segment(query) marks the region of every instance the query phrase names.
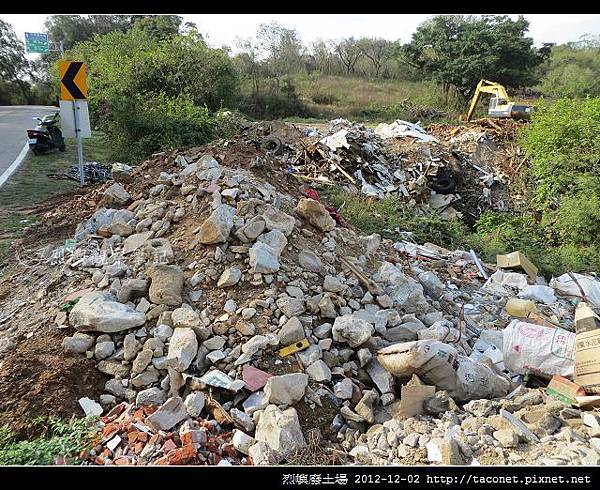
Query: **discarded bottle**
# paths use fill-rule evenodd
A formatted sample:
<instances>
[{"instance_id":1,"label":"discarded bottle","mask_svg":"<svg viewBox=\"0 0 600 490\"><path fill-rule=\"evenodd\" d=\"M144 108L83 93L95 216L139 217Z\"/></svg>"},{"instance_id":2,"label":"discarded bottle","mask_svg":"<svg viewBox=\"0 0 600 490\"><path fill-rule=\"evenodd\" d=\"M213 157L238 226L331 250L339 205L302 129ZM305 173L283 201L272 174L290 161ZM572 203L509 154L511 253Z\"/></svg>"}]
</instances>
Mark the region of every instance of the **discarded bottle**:
<instances>
[{"instance_id":1,"label":"discarded bottle","mask_svg":"<svg viewBox=\"0 0 600 490\"><path fill-rule=\"evenodd\" d=\"M536 312L536 307L534 302L530 300L526 300L515 298L510 298L507 302L505 306L505 310L512 316L519 318L527 318L530 313Z\"/></svg>"}]
</instances>

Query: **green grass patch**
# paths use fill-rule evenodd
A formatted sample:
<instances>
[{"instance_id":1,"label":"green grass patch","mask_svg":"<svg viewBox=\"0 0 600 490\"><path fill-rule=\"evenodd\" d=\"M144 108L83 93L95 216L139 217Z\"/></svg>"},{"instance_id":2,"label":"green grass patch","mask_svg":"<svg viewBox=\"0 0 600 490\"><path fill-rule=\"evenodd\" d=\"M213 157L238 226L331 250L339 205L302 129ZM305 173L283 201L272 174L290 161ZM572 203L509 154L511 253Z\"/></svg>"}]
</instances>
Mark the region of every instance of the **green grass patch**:
<instances>
[{"instance_id":1,"label":"green grass patch","mask_svg":"<svg viewBox=\"0 0 600 490\"><path fill-rule=\"evenodd\" d=\"M338 189L322 190L324 195L334 206L339 207L343 205L342 214L349 222L367 234L378 233L383 237L395 240L401 239L401 232L412 232L415 240L420 243L430 242L453 249L458 248L469 248L481 249L480 238L470 231L466 224L458 220L444 220L436 212L426 216L417 216L412 208L408 207L403 200L393 197L387 197L381 200L348 194Z\"/></svg>"},{"instance_id":2,"label":"green grass patch","mask_svg":"<svg viewBox=\"0 0 600 490\"><path fill-rule=\"evenodd\" d=\"M66 172L71 165L77 164L77 147L74 139L66 139L66 152L55 151L36 156L30 152L16 173L12 175L8 182L4 185L0 194L0 207L4 208L25 207L30 206L56 195L75 190L78 186L77 182L48 177L48 174ZM101 163L110 163L111 148L103 133L93 132L91 138L83 139L83 149L84 161L97 161Z\"/></svg>"},{"instance_id":3,"label":"green grass patch","mask_svg":"<svg viewBox=\"0 0 600 490\"><path fill-rule=\"evenodd\" d=\"M8 427L0 427L0 465L50 465L54 463L55 458L62 457L67 458L69 464L77 464L81 462L78 458L80 452L91 447L99 432L99 428L95 420L88 418L74 419L69 422L64 422L56 418L39 418L33 422L43 428L44 432L41 436L31 440L19 441Z\"/></svg>"}]
</instances>

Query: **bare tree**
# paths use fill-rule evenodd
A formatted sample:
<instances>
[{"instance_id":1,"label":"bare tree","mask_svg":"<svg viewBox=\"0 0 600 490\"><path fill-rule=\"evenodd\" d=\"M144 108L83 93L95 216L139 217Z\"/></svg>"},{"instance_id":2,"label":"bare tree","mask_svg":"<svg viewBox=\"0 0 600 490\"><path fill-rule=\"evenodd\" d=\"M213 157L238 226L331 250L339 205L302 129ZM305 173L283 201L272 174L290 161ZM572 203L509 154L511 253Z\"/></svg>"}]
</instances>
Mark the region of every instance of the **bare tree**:
<instances>
[{"instance_id":1,"label":"bare tree","mask_svg":"<svg viewBox=\"0 0 600 490\"><path fill-rule=\"evenodd\" d=\"M358 46L362 54L372 63L375 72L374 75L378 79L382 67L388 53L389 41L383 39L371 38L363 38L357 41Z\"/></svg>"},{"instance_id":2,"label":"bare tree","mask_svg":"<svg viewBox=\"0 0 600 490\"><path fill-rule=\"evenodd\" d=\"M260 25L257 34L257 38L260 44L267 54L269 62L274 73L278 76L286 75L300 71L303 66L303 61L304 47L297 31L283 26L275 22L265 23Z\"/></svg>"},{"instance_id":3,"label":"bare tree","mask_svg":"<svg viewBox=\"0 0 600 490\"><path fill-rule=\"evenodd\" d=\"M335 45L335 50L346 69L346 74L354 74L357 61L361 58L363 54L356 40L352 37L345 39Z\"/></svg>"}]
</instances>

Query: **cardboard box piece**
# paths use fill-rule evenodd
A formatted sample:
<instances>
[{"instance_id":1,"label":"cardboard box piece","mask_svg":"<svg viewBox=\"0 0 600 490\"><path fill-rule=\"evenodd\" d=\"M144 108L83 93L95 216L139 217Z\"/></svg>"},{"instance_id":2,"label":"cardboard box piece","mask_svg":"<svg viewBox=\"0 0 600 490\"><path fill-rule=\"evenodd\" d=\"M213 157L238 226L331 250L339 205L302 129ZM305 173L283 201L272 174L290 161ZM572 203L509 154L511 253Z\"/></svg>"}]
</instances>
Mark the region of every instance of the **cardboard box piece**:
<instances>
[{"instance_id":1,"label":"cardboard box piece","mask_svg":"<svg viewBox=\"0 0 600 490\"><path fill-rule=\"evenodd\" d=\"M584 302L580 302L577 306L575 312L575 322L576 332L581 333L595 329L600 327L600 317Z\"/></svg>"},{"instance_id":2,"label":"cardboard box piece","mask_svg":"<svg viewBox=\"0 0 600 490\"><path fill-rule=\"evenodd\" d=\"M588 394L600 394L600 327L589 331L579 332L576 335L575 370L574 381L583 387Z\"/></svg>"},{"instance_id":3,"label":"cardboard box piece","mask_svg":"<svg viewBox=\"0 0 600 490\"><path fill-rule=\"evenodd\" d=\"M554 375L547 387L546 391L547 395L551 396L560 400L567 404L572 404L575 402L575 398L579 396L585 396L586 392L583 387L561 376Z\"/></svg>"},{"instance_id":4,"label":"cardboard box piece","mask_svg":"<svg viewBox=\"0 0 600 490\"><path fill-rule=\"evenodd\" d=\"M535 283L537 276L538 269L525 255L518 251L503 255L497 255L497 266L501 268L519 268L525 271L531 280Z\"/></svg>"}]
</instances>

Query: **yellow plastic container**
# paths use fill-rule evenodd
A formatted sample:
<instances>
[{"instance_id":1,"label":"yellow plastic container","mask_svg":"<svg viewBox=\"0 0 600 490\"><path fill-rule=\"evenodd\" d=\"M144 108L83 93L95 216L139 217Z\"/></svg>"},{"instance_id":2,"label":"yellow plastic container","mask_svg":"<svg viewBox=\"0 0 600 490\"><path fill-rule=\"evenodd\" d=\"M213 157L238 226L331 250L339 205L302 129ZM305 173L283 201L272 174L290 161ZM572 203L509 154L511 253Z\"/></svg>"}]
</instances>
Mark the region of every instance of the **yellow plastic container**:
<instances>
[{"instance_id":1,"label":"yellow plastic container","mask_svg":"<svg viewBox=\"0 0 600 490\"><path fill-rule=\"evenodd\" d=\"M525 300L517 298L510 298L507 302L505 308L508 313L512 316L519 318L525 318L531 313L536 312L536 307L534 302L530 300Z\"/></svg>"}]
</instances>

